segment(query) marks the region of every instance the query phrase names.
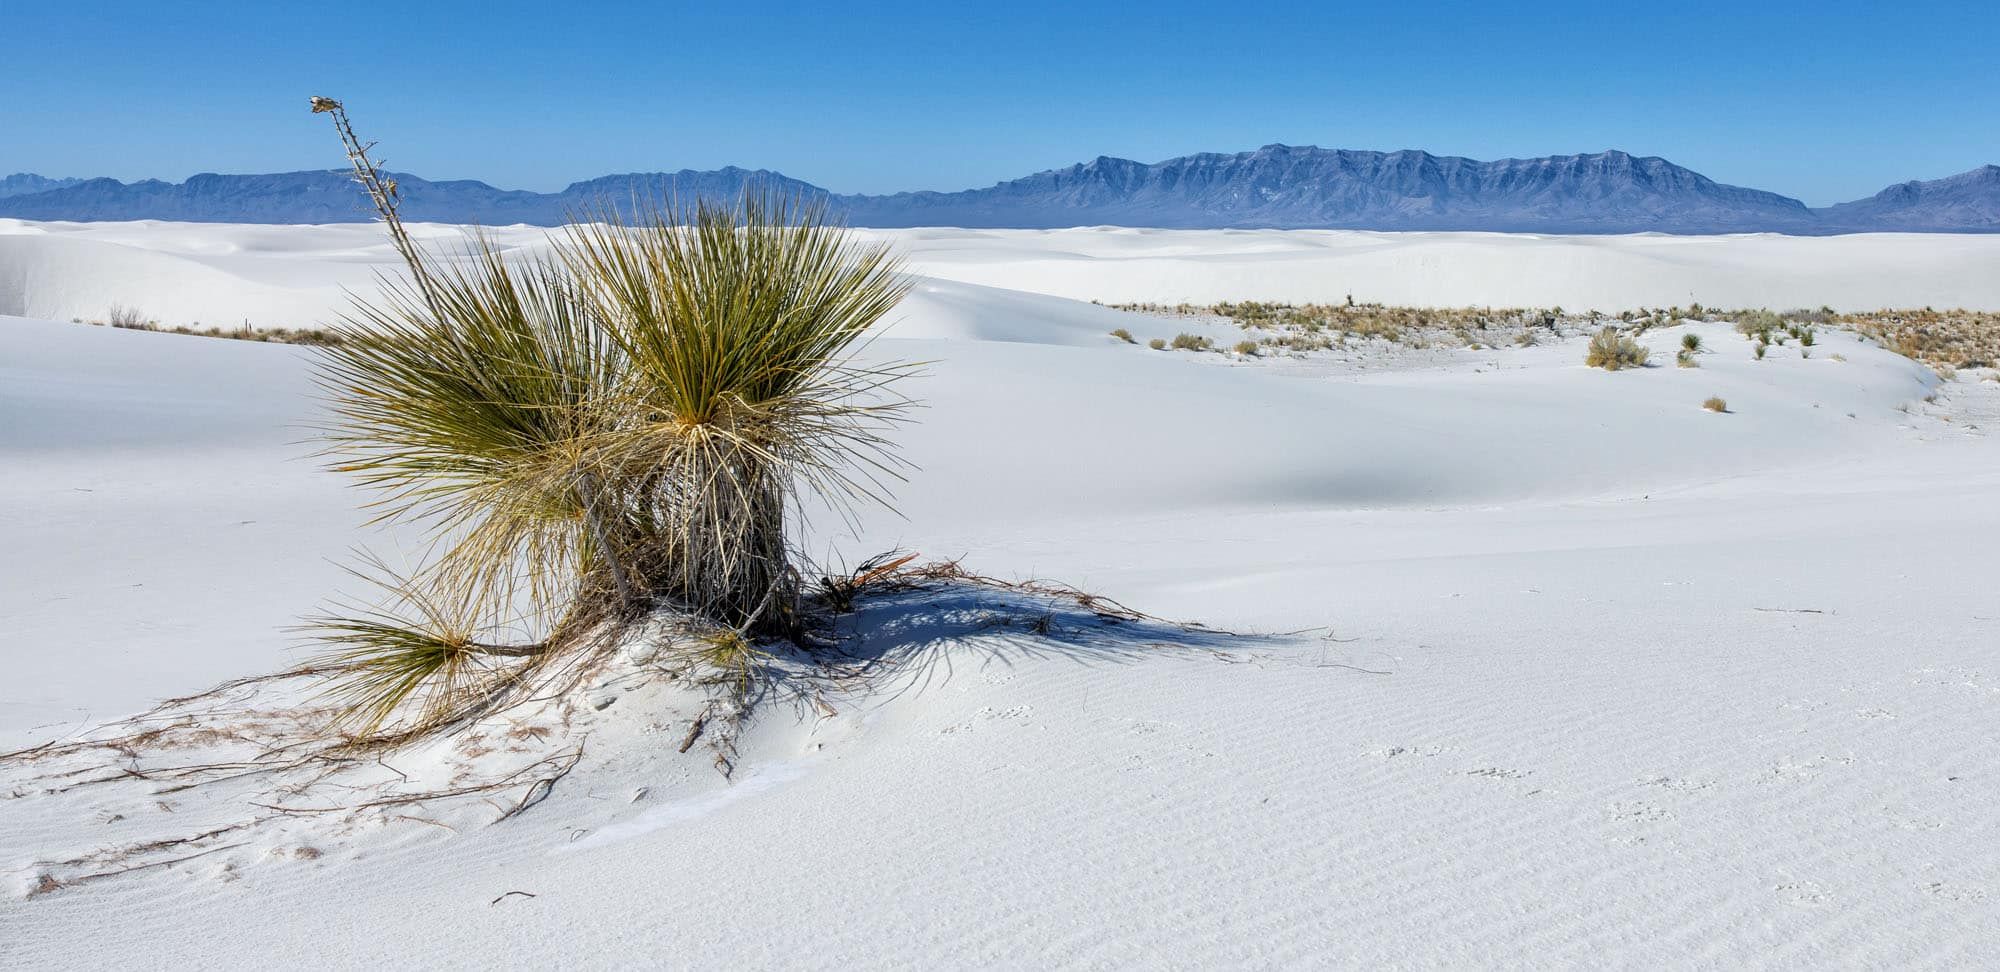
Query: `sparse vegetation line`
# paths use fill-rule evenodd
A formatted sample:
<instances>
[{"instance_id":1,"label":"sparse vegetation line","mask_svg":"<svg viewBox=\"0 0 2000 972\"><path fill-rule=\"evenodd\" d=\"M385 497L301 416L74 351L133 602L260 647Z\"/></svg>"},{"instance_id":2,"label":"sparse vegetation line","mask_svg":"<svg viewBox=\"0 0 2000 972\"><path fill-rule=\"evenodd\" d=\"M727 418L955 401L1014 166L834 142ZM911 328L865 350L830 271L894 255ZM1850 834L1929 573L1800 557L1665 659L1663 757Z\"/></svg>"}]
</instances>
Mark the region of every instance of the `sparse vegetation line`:
<instances>
[{"instance_id":1,"label":"sparse vegetation line","mask_svg":"<svg viewBox=\"0 0 2000 972\"><path fill-rule=\"evenodd\" d=\"M1209 304L1115 303L1115 309L1173 319L1206 319L1230 323L1252 334L1260 351L1312 352L1349 347L1354 342L1377 341L1414 348L1533 346L1543 337L1596 333L1609 324L1636 334L1689 321L1730 322L1753 343L1754 357L1763 358L1769 347L1796 341L1808 359L1824 328L1840 328L1865 336L1891 350L1941 370L2000 365L2000 312L1926 308L1839 312L1828 307L1774 311L1764 308L1728 310L1702 306L1647 308L1610 313L1566 311L1562 308L1424 307L1355 302L1333 304L1296 304L1250 301ZM1186 341L1151 338L1144 342L1153 349L1208 350L1199 336L1187 335ZM1709 352L1696 335L1675 356L1682 367L1699 367L1698 356ZM1113 335L1132 341L1129 328L1119 328Z\"/></svg>"},{"instance_id":2,"label":"sparse vegetation line","mask_svg":"<svg viewBox=\"0 0 2000 972\"><path fill-rule=\"evenodd\" d=\"M74 318L70 323L109 327L120 329L258 342L311 346L330 346L342 340L340 334L331 328L270 328L253 326L247 323L233 328L204 327L199 324L168 326L144 317L140 312L114 304L105 318L93 320Z\"/></svg>"}]
</instances>

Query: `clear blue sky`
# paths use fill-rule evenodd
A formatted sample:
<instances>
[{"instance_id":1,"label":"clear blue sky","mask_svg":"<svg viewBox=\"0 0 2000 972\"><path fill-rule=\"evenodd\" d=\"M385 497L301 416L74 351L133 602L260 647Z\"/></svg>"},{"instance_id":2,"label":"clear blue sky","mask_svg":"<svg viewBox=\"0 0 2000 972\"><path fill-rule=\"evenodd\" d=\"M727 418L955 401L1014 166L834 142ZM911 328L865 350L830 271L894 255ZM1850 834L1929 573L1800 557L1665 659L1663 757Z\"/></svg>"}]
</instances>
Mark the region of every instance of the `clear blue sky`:
<instances>
[{"instance_id":1,"label":"clear blue sky","mask_svg":"<svg viewBox=\"0 0 2000 972\"><path fill-rule=\"evenodd\" d=\"M1162 0L1127 5L986 3L962 11L947 3L433 3L19 2L0 10L0 172L179 179L198 171L255 172L334 167L340 160L330 131L303 107L310 93L341 97L393 167L433 178L478 178L504 187L546 190L605 173L739 165L772 168L840 192L969 188L1106 154L1150 161L1198 151L1239 151L1274 142L1499 158L1619 149L1669 158L1719 180L1790 194L1816 205L1863 196L1899 180L1937 177L2000 161L2000 3L1530 3L1229 3Z\"/></svg>"}]
</instances>

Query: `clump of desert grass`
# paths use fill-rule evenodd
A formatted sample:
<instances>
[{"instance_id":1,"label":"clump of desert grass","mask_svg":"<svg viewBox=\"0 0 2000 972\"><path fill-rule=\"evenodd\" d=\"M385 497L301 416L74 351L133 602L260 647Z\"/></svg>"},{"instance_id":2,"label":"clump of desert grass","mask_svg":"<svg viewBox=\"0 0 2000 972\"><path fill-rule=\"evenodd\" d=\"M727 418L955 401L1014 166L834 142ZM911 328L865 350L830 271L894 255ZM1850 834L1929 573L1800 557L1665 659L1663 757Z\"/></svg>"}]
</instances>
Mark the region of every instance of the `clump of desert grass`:
<instances>
[{"instance_id":1,"label":"clump of desert grass","mask_svg":"<svg viewBox=\"0 0 2000 972\"><path fill-rule=\"evenodd\" d=\"M1698 334L1690 332L1682 335L1680 348L1676 356L1678 366L1684 368L1700 367L1696 356L1702 351L1702 341Z\"/></svg>"},{"instance_id":2,"label":"clump of desert grass","mask_svg":"<svg viewBox=\"0 0 2000 972\"><path fill-rule=\"evenodd\" d=\"M1722 398L1718 396L1710 396L1702 402L1702 407L1709 412L1720 413L1727 413L1728 409L1726 401Z\"/></svg>"},{"instance_id":3,"label":"clump of desert grass","mask_svg":"<svg viewBox=\"0 0 2000 972\"><path fill-rule=\"evenodd\" d=\"M749 694L764 638L801 637L806 590L788 532L803 494L844 510L859 502L883 502L900 465L885 435L910 405L891 389L910 366L860 366L851 357L870 329L904 297L909 285L885 247L861 243L830 220L823 205L748 192L737 204L671 204L631 219L611 210L566 227L547 256L507 258L481 237L454 261L419 248L396 216L400 195L355 137L339 102L314 98L314 112L331 114L357 178L370 193L409 272L377 302L357 302L323 352L317 374L335 418L327 436L335 467L374 492L379 518L416 521L428 530L436 555L412 572L372 572L391 596L383 609L333 612L312 621L353 733L411 735L444 728L507 703L545 671L604 653L641 620L669 613L687 633L686 654L715 668L736 698Z\"/></svg>"},{"instance_id":4,"label":"clump of desert grass","mask_svg":"<svg viewBox=\"0 0 2000 972\"><path fill-rule=\"evenodd\" d=\"M158 325L137 308L120 303L113 303L109 308L105 321L108 326L124 329L149 329Z\"/></svg>"},{"instance_id":5,"label":"clump of desert grass","mask_svg":"<svg viewBox=\"0 0 2000 972\"><path fill-rule=\"evenodd\" d=\"M1152 338L1147 343L1147 347L1152 350L1165 350L1168 346L1166 339L1156 338Z\"/></svg>"},{"instance_id":6,"label":"clump of desert grass","mask_svg":"<svg viewBox=\"0 0 2000 972\"><path fill-rule=\"evenodd\" d=\"M1136 340L1128 329L1122 327L1111 330L1109 334L1127 344L1135 344Z\"/></svg>"},{"instance_id":7,"label":"clump of desert grass","mask_svg":"<svg viewBox=\"0 0 2000 972\"><path fill-rule=\"evenodd\" d=\"M1786 323L1781 316L1767 309L1759 308L1735 312L1735 329L1747 337L1760 339L1764 343L1769 343L1771 333L1783 329Z\"/></svg>"},{"instance_id":8,"label":"clump of desert grass","mask_svg":"<svg viewBox=\"0 0 2000 972\"><path fill-rule=\"evenodd\" d=\"M1587 366L1602 368L1609 371L1642 367L1646 364L1650 354L1649 350L1632 338L1621 333L1617 327L1605 326L1592 338L1586 350L1585 362Z\"/></svg>"},{"instance_id":9,"label":"clump of desert grass","mask_svg":"<svg viewBox=\"0 0 2000 972\"><path fill-rule=\"evenodd\" d=\"M1235 353L1241 356L1252 357L1258 356L1260 352L1260 346L1256 341L1244 340L1235 344L1233 349Z\"/></svg>"},{"instance_id":10,"label":"clump of desert grass","mask_svg":"<svg viewBox=\"0 0 2000 972\"><path fill-rule=\"evenodd\" d=\"M1176 335L1171 342L1171 347L1176 350L1203 351L1212 349L1213 345L1209 338L1184 332Z\"/></svg>"}]
</instances>

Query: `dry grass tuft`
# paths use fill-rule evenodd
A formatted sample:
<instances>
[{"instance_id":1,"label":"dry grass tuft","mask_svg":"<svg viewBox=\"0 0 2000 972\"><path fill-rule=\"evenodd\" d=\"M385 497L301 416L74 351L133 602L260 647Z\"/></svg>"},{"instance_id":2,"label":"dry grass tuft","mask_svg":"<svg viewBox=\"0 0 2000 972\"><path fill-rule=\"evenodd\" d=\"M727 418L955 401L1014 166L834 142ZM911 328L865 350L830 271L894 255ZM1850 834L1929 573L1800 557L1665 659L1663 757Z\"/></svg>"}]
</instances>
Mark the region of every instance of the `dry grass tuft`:
<instances>
[{"instance_id":1,"label":"dry grass tuft","mask_svg":"<svg viewBox=\"0 0 2000 972\"><path fill-rule=\"evenodd\" d=\"M153 329L158 326L137 309L120 303L114 303L108 310L105 323L114 328L129 329Z\"/></svg>"},{"instance_id":2,"label":"dry grass tuft","mask_svg":"<svg viewBox=\"0 0 2000 972\"><path fill-rule=\"evenodd\" d=\"M1718 413L1724 413L1728 412L1727 404L1725 400L1717 396L1711 396L1703 401L1703 408L1708 411Z\"/></svg>"},{"instance_id":3,"label":"dry grass tuft","mask_svg":"<svg viewBox=\"0 0 2000 972\"><path fill-rule=\"evenodd\" d=\"M1611 371L1645 366L1651 352L1632 338L1622 335L1616 327L1606 326L1593 337L1587 349L1585 360L1587 365Z\"/></svg>"}]
</instances>

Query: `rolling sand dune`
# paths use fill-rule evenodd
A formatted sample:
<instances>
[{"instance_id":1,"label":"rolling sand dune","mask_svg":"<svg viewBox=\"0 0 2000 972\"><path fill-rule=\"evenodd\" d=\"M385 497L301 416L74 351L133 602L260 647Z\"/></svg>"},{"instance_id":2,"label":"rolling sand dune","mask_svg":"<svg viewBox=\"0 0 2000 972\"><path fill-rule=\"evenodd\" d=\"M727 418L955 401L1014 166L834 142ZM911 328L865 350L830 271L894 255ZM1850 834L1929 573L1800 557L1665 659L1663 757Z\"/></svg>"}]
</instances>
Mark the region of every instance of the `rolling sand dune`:
<instances>
[{"instance_id":1,"label":"rolling sand dune","mask_svg":"<svg viewBox=\"0 0 2000 972\"><path fill-rule=\"evenodd\" d=\"M1926 306L2000 310L2000 235L1868 234L1828 237L1740 236L1546 236L1518 234L1228 230L1190 231L1096 228L1040 231L937 229L866 231L865 235L896 243L915 271L932 278L1107 303L1260 300L1302 303L1355 300L1418 306L1551 306L1614 312L1643 306L1832 307L1847 311ZM345 307L341 288L371 291L377 271L396 269L396 255L370 224L280 227L160 223L41 223L0 218L0 313L57 320L102 318L112 302L136 307L164 323L305 327L327 319ZM514 225L487 231L502 248L542 247L550 230ZM449 250L467 237L461 228L419 224L415 234ZM1023 325L995 318L994 327L1018 329Z\"/></svg>"},{"instance_id":2,"label":"rolling sand dune","mask_svg":"<svg viewBox=\"0 0 2000 972\"><path fill-rule=\"evenodd\" d=\"M0 966L256 966L312 943L311 963L341 966L998 967L1973 967L2000 945L1997 617L2000 386L1967 373L1952 381L1841 331L1757 362L1727 324L1691 324L1713 350L1696 370L1670 366L1683 326L1645 335L1662 367L1615 373L1583 368L1579 343L1452 353L1418 366L1312 370L1124 345L1104 332L1125 325L1142 340L1202 325L1125 314L1074 300L1366 299L1429 304L2000 305L1999 238L1542 238L1431 234L913 231L893 234L926 278L868 356L933 362L912 391L928 406L899 437L915 466L894 514L816 521L807 545L852 561L896 545L1006 578L1056 578L1158 615L1230 627L1246 637L1056 616L1054 639L1018 637L1007 595L954 592L872 604L851 632L896 665L817 712L774 706L746 730L733 782L676 748L690 712L671 691L604 688L573 774L520 817L285 818L204 857L30 896L53 863L156 838L176 821L236 822L247 795L228 789L162 795L119 783L55 794L0 767ZM304 349L53 323L120 301L177 321L311 324L391 257L367 227L0 224L0 314L0 377L0 657L17 678L0 690L0 748L73 733L168 697L296 661L284 627L344 584L334 560L408 538L362 528L356 493L306 459L315 411Z\"/></svg>"}]
</instances>

